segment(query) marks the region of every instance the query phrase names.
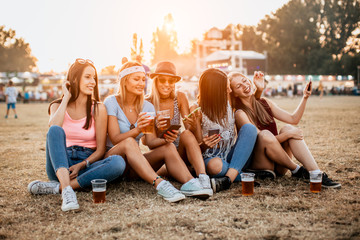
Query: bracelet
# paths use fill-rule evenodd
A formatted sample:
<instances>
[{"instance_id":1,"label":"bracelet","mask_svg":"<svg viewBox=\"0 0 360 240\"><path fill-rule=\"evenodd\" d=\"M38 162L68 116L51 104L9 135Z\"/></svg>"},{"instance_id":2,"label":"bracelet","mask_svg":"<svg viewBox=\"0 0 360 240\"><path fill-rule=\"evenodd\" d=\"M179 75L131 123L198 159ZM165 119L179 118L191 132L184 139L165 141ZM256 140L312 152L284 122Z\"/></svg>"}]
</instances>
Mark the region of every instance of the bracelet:
<instances>
[{"instance_id":1,"label":"bracelet","mask_svg":"<svg viewBox=\"0 0 360 240\"><path fill-rule=\"evenodd\" d=\"M88 160L84 160L86 163L85 167L87 168L90 167L90 162Z\"/></svg>"},{"instance_id":2,"label":"bracelet","mask_svg":"<svg viewBox=\"0 0 360 240\"><path fill-rule=\"evenodd\" d=\"M155 183L157 179L161 178L162 180L162 177L161 176L157 176L153 181L152 185L155 186Z\"/></svg>"}]
</instances>

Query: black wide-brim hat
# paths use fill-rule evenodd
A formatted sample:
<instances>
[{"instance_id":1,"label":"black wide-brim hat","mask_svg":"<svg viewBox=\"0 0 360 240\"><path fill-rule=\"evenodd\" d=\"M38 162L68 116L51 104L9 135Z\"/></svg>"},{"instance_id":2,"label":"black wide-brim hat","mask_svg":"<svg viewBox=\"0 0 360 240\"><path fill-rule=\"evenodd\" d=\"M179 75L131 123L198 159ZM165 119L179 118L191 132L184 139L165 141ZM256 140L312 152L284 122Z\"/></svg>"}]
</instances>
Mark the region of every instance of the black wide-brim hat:
<instances>
[{"instance_id":1,"label":"black wide-brim hat","mask_svg":"<svg viewBox=\"0 0 360 240\"><path fill-rule=\"evenodd\" d=\"M156 76L161 75L166 76L170 76L174 78L178 81L182 80L181 79L181 77L177 75L176 74L176 69L174 64L168 61L161 61L163 62L159 62L157 65L155 72L150 74L150 78L154 78Z\"/></svg>"}]
</instances>

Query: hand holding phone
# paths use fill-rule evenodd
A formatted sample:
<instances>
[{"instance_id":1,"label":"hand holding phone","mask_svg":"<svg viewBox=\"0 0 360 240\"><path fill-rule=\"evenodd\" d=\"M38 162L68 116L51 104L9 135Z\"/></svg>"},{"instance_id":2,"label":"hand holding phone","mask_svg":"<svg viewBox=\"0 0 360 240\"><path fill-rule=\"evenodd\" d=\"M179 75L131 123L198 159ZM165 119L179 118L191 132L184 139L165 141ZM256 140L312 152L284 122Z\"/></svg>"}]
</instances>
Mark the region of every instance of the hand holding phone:
<instances>
[{"instance_id":1,"label":"hand holding phone","mask_svg":"<svg viewBox=\"0 0 360 240\"><path fill-rule=\"evenodd\" d=\"M179 130L181 126L182 125L171 125L171 126L162 132L159 136L159 138L164 138L164 133L165 135L168 131L172 132L172 130Z\"/></svg>"},{"instance_id":2,"label":"hand holding phone","mask_svg":"<svg viewBox=\"0 0 360 240\"><path fill-rule=\"evenodd\" d=\"M311 91L312 85L312 83L311 78L307 88L307 91Z\"/></svg>"}]
</instances>

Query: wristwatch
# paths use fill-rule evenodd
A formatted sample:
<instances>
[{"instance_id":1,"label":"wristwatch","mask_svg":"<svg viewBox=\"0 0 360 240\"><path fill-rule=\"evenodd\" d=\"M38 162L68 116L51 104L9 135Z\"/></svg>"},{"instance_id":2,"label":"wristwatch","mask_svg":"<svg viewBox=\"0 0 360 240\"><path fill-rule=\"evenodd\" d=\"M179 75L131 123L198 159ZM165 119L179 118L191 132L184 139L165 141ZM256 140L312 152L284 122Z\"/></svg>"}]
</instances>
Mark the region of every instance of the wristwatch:
<instances>
[{"instance_id":1,"label":"wristwatch","mask_svg":"<svg viewBox=\"0 0 360 240\"><path fill-rule=\"evenodd\" d=\"M86 168L89 168L91 163L87 160L85 160L86 162Z\"/></svg>"}]
</instances>

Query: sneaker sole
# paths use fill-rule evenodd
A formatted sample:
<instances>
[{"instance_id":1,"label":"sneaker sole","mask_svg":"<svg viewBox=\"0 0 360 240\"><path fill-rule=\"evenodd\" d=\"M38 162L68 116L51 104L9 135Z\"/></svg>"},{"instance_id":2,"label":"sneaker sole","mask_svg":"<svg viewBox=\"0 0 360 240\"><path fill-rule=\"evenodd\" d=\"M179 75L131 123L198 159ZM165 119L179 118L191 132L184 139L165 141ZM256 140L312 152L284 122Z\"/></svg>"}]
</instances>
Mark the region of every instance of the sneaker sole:
<instances>
[{"instance_id":1,"label":"sneaker sole","mask_svg":"<svg viewBox=\"0 0 360 240\"><path fill-rule=\"evenodd\" d=\"M29 183L27 189L28 189L28 193L29 191L30 193L35 195L36 194L31 191L31 190L34 184L38 183L39 181L40 183L40 180L36 180L34 181L33 181Z\"/></svg>"},{"instance_id":2,"label":"sneaker sole","mask_svg":"<svg viewBox=\"0 0 360 240\"><path fill-rule=\"evenodd\" d=\"M210 181L211 183L211 187L213 191L213 193L216 193L216 185L214 177L213 179L212 177Z\"/></svg>"},{"instance_id":3,"label":"sneaker sole","mask_svg":"<svg viewBox=\"0 0 360 240\"><path fill-rule=\"evenodd\" d=\"M185 195L180 196L171 198L167 198L163 197L165 200L171 203L172 203L178 202L185 199L186 198Z\"/></svg>"},{"instance_id":4,"label":"sneaker sole","mask_svg":"<svg viewBox=\"0 0 360 240\"><path fill-rule=\"evenodd\" d=\"M203 190L193 191L191 192L181 191L181 193L188 197L206 198L208 198L213 195L213 191L210 189L201 189Z\"/></svg>"},{"instance_id":5,"label":"sneaker sole","mask_svg":"<svg viewBox=\"0 0 360 240\"><path fill-rule=\"evenodd\" d=\"M341 188L341 184L337 184L337 185L330 186L322 185L323 188L334 189L340 189Z\"/></svg>"},{"instance_id":6,"label":"sneaker sole","mask_svg":"<svg viewBox=\"0 0 360 240\"><path fill-rule=\"evenodd\" d=\"M61 207L62 211L67 212L65 211L75 210L79 209L79 205L74 205L76 206L63 207L65 208Z\"/></svg>"}]
</instances>

